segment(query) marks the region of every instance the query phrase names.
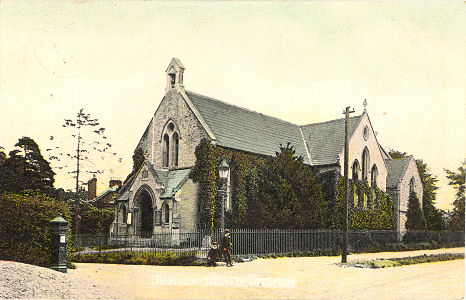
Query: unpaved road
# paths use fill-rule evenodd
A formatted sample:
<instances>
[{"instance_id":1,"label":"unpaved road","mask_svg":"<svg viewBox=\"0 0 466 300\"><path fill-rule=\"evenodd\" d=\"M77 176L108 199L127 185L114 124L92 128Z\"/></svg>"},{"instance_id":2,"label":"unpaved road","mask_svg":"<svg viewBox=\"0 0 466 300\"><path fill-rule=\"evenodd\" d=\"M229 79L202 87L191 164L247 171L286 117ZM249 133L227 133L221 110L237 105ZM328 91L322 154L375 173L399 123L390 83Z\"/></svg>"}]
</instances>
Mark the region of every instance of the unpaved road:
<instances>
[{"instance_id":1,"label":"unpaved road","mask_svg":"<svg viewBox=\"0 0 466 300\"><path fill-rule=\"evenodd\" d=\"M106 286L99 291L109 291L108 297L156 299L204 299L211 298L234 299L262 299L279 298L294 299L298 298L314 299L464 299L464 260L459 260L382 269L368 269L340 266L340 257L313 257L303 258L260 259L251 262L235 264L231 269L222 264L216 268L198 267L177 267L93 264L78 264L78 269L69 271L69 277L82 282L92 282L99 286ZM428 250L392 253L381 253L350 255L347 261L369 260L367 259L401 257L440 253L464 253L464 248Z\"/></svg>"}]
</instances>

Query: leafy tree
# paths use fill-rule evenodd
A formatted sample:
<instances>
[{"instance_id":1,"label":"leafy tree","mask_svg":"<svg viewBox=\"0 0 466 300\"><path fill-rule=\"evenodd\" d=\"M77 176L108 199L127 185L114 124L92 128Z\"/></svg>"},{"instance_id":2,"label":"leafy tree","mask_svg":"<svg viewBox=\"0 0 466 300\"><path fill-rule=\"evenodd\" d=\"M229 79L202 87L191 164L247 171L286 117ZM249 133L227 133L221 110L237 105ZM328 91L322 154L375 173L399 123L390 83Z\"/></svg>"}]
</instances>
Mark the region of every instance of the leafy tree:
<instances>
[{"instance_id":1,"label":"leafy tree","mask_svg":"<svg viewBox=\"0 0 466 300\"><path fill-rule=\"evenodd\" d=\"M9 157L4 160L0 168L0 190L15 192L19 192L27 190L39 190L50 195L54 190L53 186L55 173L52 170L48 162L44 159L36 142L32 139L28 137L23 137L14 145L18 148L9 153Z\"/></svg>"},{"instance_id":2,"label":"leafy tree","mask_svg":"<svg viewBox=\"0 0 466 300\"><path fill-rule=\"evenodd\" d=\"M37 192L25 192L18 194L7 192L0 192L0 259L12 260L47 267L51 266L52 260L52 250L51 233L52 229L49 222L56 217L62 214L64 218L70 221L69 211L68 206L64 203Z\"/></svg>"},{"instance_id":3,"label":"leafy tree","mask_svg":"<svg viewBox=\"0 0 466 300\"><path fill-rule=\"evenodd\" d=\"M80 222L79 223L79 234L105 234L109 232L111 225L114 219L114 209L100 209L89 204L84 202L80 202L79 206L79 210L74 213L78 213ZM78 230L75 231L78 232Z\"/></svg>"},{"instance_id":4,"label":"leafy tree","mask_svg":"<svg viewBox=\"0 0 466 300\"><path fill-rule=\"evenodd\" d=\"M0 147L0 165L5 161L7 157L4 151L3 151L4 149L1 145Z\"/></svg>"},{"instance_id":5,"label":"leafy tree","mask_svg":"<svg viewBox=\"0 0 466 300\"><path fill-rule=\"evenodd\" d=\"M63 147L57 146L46 149L50 154L49 159L56 162L58 169L73 169L67 173L72 174L76 181L75 192L79 194L80 185L87 183L79 180L82 174L101 174L106 171L98 167L96 159L107 160L110 158L116 158L116 153L110 151L112 144L108 142L105 133L105 128L100 126L99 120L84 112L81 108L74 119L65 119L62 127L72 130L71 138L75 139L76 148L68 153ZM76 160L76 167L66 164L71 160ZM118 158L118 163L122 163L122 158ZM49 140L55 140L52 135ZM109 172L114 172L111 168Z\"/></svg>"},{"instance_id":6,"label":"leafy tree","mask_svg":"<svg viewBox=\"0 0 466 300\"><path fill-rule=\"evenodd\" d=\"M421 180L423 188L422 207L426 223L427 230L441 230L445 227L443 226L444 220L443 221L444 212L436 207L435 208L435 203L437 194L438 186L437 187L438 181L437 176L433 175L427 165L424 161L420 159L415 159L416 163ZM398 159L408 157L408 153L394 150L390 150L389 155L394 159Z\"/></svg>"},{"instance_id":7,"label":"leafy tree","mask_svg":"<svg viewBox=\"0 0 466 300\"><path fill-rule=\"evenodd\" d=\"M430 171L426 163L424 163L422 159L417 159L416 162L419 173L423 187L422 207L426 223L427 230L442 230L444 226L443 225L443 218L444 212L440 209L435 206L436 199L437 195L438 185L437 187L438 181L437 176L433 175Z\"/></svg>"},{"instance_id":8,"label":"leafy tree","mask_svg":"<svg viewBox=\"0 0 466 300\"><path fill-rule=\"evenodd\" d=\"M405 158L409 156L406 152L402 152L395 150L393 150L393 149L389 151L389 154L392 159L396 159Z\"/></svg>"},{"instance_id":9,"label":"leafy tree","mask_svg":"<svg viewBox=\"0 0 466 300\"><path fill-rule=\"evenodd\" d=\"M449 225L450 229L457 231L465 231L465 173L466 159L458 169L458 172L454 172L446 169L447 177L449 180L449 185L453 186L456 190L456 198L454 202L454 208Z\"/></svg>"},{"instance_id":10,"label":"leafy tree","mask_svg":"<svg viewBox=\"0 0 466 300\"><path fill-rule=\"evenodd\" d=\"M137 148L134 152L133 157L132 155L133 163L133 167L131 172L127 177L124 182L125 183L137 172L142 165L145 159L144 152L141 148Z\"/></svg>"},{"instance_id":11,"label":"leafy tree","mask_svg":"<svg viewBox=\"0 0 466 300\"><path fill-rule=\"evenodd\" d=\"M297 156L293 147L288 143L286 147L280 146L280 152L276 152L276 157L268 159L261 169L259 177L258 188L259 202L253 205L251 208L261 213L255 216L255 226L259 228L323 228L328 226L328 213L329 203L323 192L321 183L319 179L310 168L304 165L302 156Z\"/></svg>"},{"instance_id":12,"label":"leafy tree","mask_svg":"<svg viewBox=\"0 0 466 300\"><path fill-rule=\"evenodd\" d=\"M405 226L407 230L425 230L426 226L425 227L425 222L418 197L417 196L413 191L412 193L410 193L408 202L407 219L405 225Z\"/></svg>"}]
</instances>

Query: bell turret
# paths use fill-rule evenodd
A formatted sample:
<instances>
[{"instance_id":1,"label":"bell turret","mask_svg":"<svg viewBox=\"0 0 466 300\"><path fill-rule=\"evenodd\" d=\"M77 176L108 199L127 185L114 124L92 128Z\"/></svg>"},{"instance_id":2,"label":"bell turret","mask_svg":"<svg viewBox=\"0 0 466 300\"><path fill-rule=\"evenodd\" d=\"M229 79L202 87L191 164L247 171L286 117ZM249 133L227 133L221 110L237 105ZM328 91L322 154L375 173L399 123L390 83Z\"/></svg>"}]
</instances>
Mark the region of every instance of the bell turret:
<instances>
[{"instance_id":1,"label":"bell turret","mask_svg":"<svg viewBox=\"0 0 466 300\"><path fill-rule=\"evenodd\" d=\"M183 77L184 67L180 60L176 58L172 58L172 59L166 70L167 78L166 93L172 89L174 88L178 90L182 88L183 88Z\"/></svg>"}]
</instances>

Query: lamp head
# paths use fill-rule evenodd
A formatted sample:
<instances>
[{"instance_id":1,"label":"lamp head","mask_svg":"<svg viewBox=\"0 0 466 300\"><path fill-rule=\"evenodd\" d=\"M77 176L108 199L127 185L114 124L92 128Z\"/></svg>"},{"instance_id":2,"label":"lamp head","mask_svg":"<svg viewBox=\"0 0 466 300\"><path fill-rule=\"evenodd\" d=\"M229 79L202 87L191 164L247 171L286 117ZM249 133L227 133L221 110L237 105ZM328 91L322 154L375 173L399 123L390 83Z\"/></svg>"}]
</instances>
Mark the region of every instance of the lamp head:
<instances>
[{"instance_id":1,"label":"lamp head","mask_svg":"<svg viewBox=\"0 0 466 300\"><path fill-rule=\"evenodd\" d=\"M229 171L230 167L225 159L221 162L221 163L219 167L218 166L219 176L220 178L225 179L228 177L229 173Z\"/></svg>"}]
</instances>

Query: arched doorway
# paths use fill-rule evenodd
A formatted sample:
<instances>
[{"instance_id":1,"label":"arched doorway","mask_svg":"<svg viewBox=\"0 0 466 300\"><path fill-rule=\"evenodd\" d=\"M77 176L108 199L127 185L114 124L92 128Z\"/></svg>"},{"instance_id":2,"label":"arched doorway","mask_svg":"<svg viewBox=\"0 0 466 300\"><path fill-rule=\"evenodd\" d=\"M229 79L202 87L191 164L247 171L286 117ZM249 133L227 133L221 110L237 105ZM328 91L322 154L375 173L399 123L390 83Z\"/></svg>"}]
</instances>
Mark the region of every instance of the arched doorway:
<instances>
[{"instance_id":1,"label":"arched doorway","mask_svg":"<svg viewBox=\"0 0 466 300\"><path fill-rule=\"evenodd\" d=\"M148 238L152 237L153 232L154 220L153 221L154 215L154 209L152 203L152 198L149 192L145 189L140 191L138 196L138 200L140 211L140 215L139 232L140 236Z\"/></svg>"}]
</instances>

